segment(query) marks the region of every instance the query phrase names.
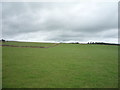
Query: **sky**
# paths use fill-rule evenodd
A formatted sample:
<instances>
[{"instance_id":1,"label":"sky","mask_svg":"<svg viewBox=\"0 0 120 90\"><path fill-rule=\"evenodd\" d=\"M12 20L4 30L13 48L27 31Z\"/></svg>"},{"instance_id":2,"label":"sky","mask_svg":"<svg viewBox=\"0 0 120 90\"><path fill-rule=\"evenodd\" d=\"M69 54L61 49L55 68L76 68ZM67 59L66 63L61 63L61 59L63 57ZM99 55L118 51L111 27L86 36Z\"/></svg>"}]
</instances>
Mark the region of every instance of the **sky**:
<instances>
[{"instance_id":1,"label":"sky","mask_svg":"<svg viewBox=\"0 0 120 90\"><path fill-rule=\"evenodd\" d=\"M2 4L2 10L0 10L1 13L2 11L2 23L0 23L2 27L2 37L0 34L0 37L6 40L24 41L33 42L79 42L83 43L92 41L95 42L103 42L114 43L118 43L118 3L116 2L89 2L5 2L3 3ZM1 3L0 6L1 8ZM0 17L1 19L1 14Z\"/></svg>"}]
</instances>

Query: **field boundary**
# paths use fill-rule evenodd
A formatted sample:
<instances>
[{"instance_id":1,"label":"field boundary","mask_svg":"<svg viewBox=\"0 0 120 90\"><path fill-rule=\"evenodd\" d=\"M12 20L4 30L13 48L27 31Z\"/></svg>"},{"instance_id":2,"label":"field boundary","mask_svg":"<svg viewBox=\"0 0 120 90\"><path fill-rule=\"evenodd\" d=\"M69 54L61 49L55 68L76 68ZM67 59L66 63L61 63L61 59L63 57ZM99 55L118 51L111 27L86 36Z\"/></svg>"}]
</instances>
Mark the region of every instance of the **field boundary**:
<instances>
[{"instance_id":1,"label":"field boundary","mask_svg":"<svg viewBox=\"0 0 120 90\"><path fill-rule=\"evenodd\" d=\"M25 48L49 48L54 47L60 44L58 43L56 44L52 44L54 45L43 47L45 46L23 46L11 45L4 44L0 45L0 46L7 47L12 47Z\"/></svg>"}]
</instances>

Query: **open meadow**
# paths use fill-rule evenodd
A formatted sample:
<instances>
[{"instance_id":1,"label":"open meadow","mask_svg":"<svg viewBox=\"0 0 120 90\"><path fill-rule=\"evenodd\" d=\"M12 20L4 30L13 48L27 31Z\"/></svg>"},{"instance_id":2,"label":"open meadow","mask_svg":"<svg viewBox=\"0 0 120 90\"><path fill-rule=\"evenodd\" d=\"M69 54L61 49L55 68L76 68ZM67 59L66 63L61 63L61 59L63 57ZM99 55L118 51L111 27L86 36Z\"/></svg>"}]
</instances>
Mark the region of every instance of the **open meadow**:
<instances>
[{"instance_id":1,"label":"open meadow","mask_svg":"<svg viewBox=\"0 0 120 90\"><path fill-rule=\"evenodd\" d=\"M55 47L43 48L38 48L12 47L8 47L6 46L2 47L2 69L3 73L2 82L3 88L117 88L118 86L118 46L110 45L102 45L74 44L68 44L60 43L60 44L53 46ZM52 43L39 43L11 42L6 42L2 44L6 44L8 45L29 46L39 46L46 47L51 46L54 44Z\"/></svg>"}]
</instances>

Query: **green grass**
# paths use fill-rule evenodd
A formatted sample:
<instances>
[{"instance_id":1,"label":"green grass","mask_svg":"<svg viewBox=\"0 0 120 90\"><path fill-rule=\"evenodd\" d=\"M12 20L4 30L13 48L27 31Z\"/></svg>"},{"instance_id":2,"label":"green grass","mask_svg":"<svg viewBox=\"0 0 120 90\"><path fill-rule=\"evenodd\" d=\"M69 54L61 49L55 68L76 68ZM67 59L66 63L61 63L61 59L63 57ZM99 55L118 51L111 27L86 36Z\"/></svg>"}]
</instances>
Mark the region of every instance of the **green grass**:
<instances>
[{"instance_id":1,"label":"green grass","mask_svg":"<svg viewBox=\"0 0 120 90\"><path fill-rule=\"evenodd\" d=\"M0 47L0 89L2 89L2 47Z\"/></svg>"},{"instance_id":2,"label":"green grass","mask_svg":"<svg viewBox=\"0 0 120 90\"><path fill-rule=\"evenodd\" d=\"M7 47L3 47L2 55L3 61L3 78L2 76L3 82L3 88L117 88L118 86L118 46L98 45L90 45L70 44L60 44L60 45L50 48L23 48ZM21 43L16 43L19 44Z\"/></svg>"}]
</instances>

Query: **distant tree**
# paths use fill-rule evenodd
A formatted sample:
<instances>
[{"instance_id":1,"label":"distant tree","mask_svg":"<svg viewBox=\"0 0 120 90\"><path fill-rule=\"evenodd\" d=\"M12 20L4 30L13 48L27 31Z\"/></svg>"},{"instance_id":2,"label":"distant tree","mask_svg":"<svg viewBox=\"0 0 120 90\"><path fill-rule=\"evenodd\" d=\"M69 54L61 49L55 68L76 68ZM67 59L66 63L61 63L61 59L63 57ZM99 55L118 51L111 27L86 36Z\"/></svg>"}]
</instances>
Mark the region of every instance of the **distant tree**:
<instances>
[{"instance_id":1,"label":"distant tree","mask_svg":"<svg viewBox=\"0 0 120 90\"><path fill-rule=\"evenodd\" d=\"M2 42L5 42L4 38L3 40L2 38Z\"/></svg>"},{"instance_id":2,"label":"distant tree","mask_svg":"<svg viewBox=\"0 0 120 90\"><path fill-rule=\"evenodd\" d=\"M79 44L79 42L74 43L77 44Z\"/></svg>"}]
</instances>

